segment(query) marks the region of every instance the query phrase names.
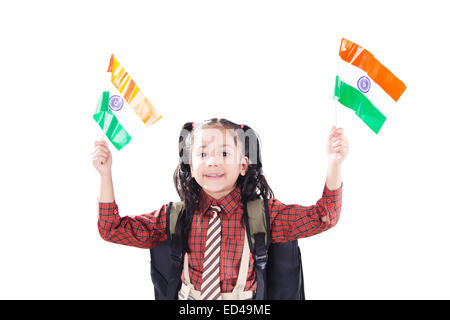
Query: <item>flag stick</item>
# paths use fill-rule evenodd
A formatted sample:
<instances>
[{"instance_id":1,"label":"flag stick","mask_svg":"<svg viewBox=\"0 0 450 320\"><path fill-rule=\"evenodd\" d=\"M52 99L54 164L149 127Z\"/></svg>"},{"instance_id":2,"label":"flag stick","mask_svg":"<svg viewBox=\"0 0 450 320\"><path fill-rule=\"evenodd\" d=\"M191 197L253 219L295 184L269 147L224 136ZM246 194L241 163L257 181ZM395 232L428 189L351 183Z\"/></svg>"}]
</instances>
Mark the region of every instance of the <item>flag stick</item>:
<instances>
[{"instance_id":1,"label":"flag stick","mask_svg":"<svg viewBox=\"0 0 450 320\"><path fill-rule=\"evenodd\" d=\"M338 103L337 98L334 94L335 108L335 123L336 129L338 125L337 120L337 107ZM337 75L341 74L339 72L339 58L340 57L336 58L336 75ZM335 88L332 89L335 90Z\"/></svg>"},{"instance_id":2,"label":"flag stick","mask_svg":"<svg viewBox=\"0 0 450 320\"><path fill-rule=\"evenodd\" d=\"M335 104L335 125L336 129L338 128L337 121L337 108L338 102L335 96L334 100L335 102L334 106ZM342 158L341 157L340 153L338 151L337 154L338 159Z\"/></svg>"},{"instance_id":3,"label":"flag stick","mask_svg":"<svg viewBox=\"0 0 450 320\"><path fill-rule=\"evenodd\" d=\"M337 98L334 94L334 98L335 104L334 102L335 112L335 124L336 130L338 127L337 116L337 112L338 102ZM339 57L337 57L336 60L336 74L339 75ZM340 153L338 151L337 156L339 160L341 157Z\"/></svg>"},{"instance_id":4,"label":"flag stick","mask_svg":"<svg viewBox=\"0 0 450 320\"><path fill-rule=\"evenodd\" d=\"M103 133L102 140L105 140L105 134L107 126L107 119L109 118L108 116L108 112L105 112L105 116L103 129Z\"/></svg>"},{"instance_id":5,"label":"flag stick","mask_svg":"<svg viewBox=\"0 0 450 320\"><path fill-rule=\"evenodd\" d=\"M105 115L103 129L103 133L102 140L105 141L105 134L107 125L106 121L109 117L108 116L108 112L105 112ZM103 162L100 163L103 165Z\"/></svg>"},{"instance_id":6,"label":"flag stick","mask_svg":"<svg viewBox=\"0 0 450 320\"><path fill-rule=\"evenodd\" d=\"M338 103L336 98L334 98L335 104L334 102L335 109L334 107L335 111L335 125L337 129L337 105Z\"/></svg>"}]
</instances>

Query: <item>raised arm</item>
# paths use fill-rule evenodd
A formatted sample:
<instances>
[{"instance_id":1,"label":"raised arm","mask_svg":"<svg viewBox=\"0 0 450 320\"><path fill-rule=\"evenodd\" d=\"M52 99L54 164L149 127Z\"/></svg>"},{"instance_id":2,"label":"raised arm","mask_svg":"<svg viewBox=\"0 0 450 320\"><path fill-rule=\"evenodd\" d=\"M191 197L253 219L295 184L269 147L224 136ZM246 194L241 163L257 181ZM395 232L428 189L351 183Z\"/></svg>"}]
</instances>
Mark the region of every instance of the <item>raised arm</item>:
<instances>
[{"instance_id":1,"label":"raised arm","mask_svg":"<svg viewBox=\"0 0 450 320\"><path fill-rule=\"evenodd\" d=\"M115 243L143 248L151 248L157 245L158 243L166 240L166 205L163 205L161 208L150 213L137 216L129 216L121 217L115 200L111 169L112 163L112 156L107 144L104 140L94 142L94 149L91 155L93 164L95 168L100 174L100 188L98 196L98 228L100 235L104 240Z\"/></svg>"},{"instance_id":2,"label":"raised arm","mask_svg":"<svg viewBox=\"0 0 450 320\"><path fill-rule=\"evenodd\" d=\"M329 190L325 184L322 196L315 205L308 206L304 206L297 204L292 204L286 205L275 199L269 199L269 209L272 237L272 243L281 243L318 234L335 226L339 219L342 203L342 195L343 183L337 190Z\"/></svg>"}]
</instances>

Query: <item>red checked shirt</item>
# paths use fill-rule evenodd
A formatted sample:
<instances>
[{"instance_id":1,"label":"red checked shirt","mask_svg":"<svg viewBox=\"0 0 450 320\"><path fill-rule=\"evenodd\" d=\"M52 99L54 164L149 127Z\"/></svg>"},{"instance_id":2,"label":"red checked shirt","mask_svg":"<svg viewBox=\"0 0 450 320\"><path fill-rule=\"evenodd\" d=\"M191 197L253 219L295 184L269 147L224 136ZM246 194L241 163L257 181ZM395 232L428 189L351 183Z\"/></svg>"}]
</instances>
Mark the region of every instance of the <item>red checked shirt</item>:
<instances>
[{"instance_id":1,"label":"red checked shirt","mask_svg":"<svg viewBox=\"0 0 450 320\"><path fill-rule=\"evenodd\" d=\"M218 200L213 198L201 190L200 204L194 215L189 241L190 252L189 257L189 273L191 281L197 291L201 289L203 261L207 227L210 215L209 206L214 205L219 205L224 209L221 213L222 227L221 257L220 264L221 292L231 292L237 280L245 236L245 230L241 220L243 212L241 200L240 188L236 187L231 193ZM268 200L269 213L272 235L272 243L282 243L318 234L331 228L338 222L342 203L342 193L343 183L340 188L331 191L325 185L322 196L314 206L303 206L296 204L286 205L274 198ZM98 228L101 236L104 240L115 243L149 249L154 247L159 243L167 240L166 227L166 205L150 213L141 215L120 217L118 207L115 201L111 203L99 203L99 211ZM253 255L250 255L249 269L245 291L256 290L256 278Z\"/></svg>"}]
</instances>

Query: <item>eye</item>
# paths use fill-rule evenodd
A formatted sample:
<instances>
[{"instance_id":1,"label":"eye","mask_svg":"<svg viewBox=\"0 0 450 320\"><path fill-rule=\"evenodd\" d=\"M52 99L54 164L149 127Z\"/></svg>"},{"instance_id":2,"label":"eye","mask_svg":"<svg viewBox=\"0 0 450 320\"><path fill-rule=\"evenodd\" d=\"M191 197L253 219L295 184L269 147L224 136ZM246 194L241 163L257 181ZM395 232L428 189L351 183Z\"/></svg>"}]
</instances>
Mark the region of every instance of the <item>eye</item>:
<instances>
[{"instance_id":1,"label":"eye","mask_svg":"<svg viewBox=\"0 0 450 320\"><path fill-rule=\"evenodd\" d=\"M224 151L223 153L222 151L223 156L225 156L229 155L229 153Z\"/></svg>"},{"instance_id":2,"label":"eye","mask_svg":"<svg viewBox=\"0 0 450 320\"><path fill-rule=\"evenodd\" d=\"M202 159L204 154L206 157L206 155L205 151L204 153L203 151L201 154L200 152L200 156Z\"/></svg>"}]
</instances>

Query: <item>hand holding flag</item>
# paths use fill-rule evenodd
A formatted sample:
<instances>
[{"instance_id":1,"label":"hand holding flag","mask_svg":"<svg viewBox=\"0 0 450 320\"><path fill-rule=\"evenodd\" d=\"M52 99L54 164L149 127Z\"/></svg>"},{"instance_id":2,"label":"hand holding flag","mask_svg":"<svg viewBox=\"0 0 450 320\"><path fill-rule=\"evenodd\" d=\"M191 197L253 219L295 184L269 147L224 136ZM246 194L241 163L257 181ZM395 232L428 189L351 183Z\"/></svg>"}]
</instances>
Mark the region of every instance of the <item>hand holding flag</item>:
<instances>
[{"instance_id":1,"label":"hand holding flag","mask_svg":"<svg viewBox=\"0 0 450 320\"><path fill-rule=\"evenodd\" d=\"M349 152L349 146L348 139L344 136L344 132L343 128L336 128L336 126L333 126L330 133L327 144L327 153L329 161L328 160L329 164L335 164L340 165L347 156Z\"/></svg>"},{"instance_id":2,"label":"hand holding flag","mask_svg":"<svg viewBox=\"0 0 450 320\"><path fill-rule=\"evenodd\" d=\"M95 168L100 174L101 176L105 176L107 174L111 174L112 156L107 144L105 140L98 140L100 141L95 141L94 145L94 149L91 154L92 162Z\"/></svg>"}]
</instances>

